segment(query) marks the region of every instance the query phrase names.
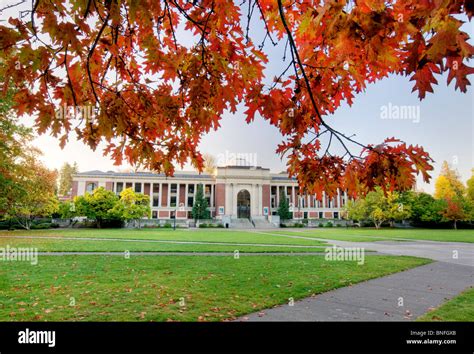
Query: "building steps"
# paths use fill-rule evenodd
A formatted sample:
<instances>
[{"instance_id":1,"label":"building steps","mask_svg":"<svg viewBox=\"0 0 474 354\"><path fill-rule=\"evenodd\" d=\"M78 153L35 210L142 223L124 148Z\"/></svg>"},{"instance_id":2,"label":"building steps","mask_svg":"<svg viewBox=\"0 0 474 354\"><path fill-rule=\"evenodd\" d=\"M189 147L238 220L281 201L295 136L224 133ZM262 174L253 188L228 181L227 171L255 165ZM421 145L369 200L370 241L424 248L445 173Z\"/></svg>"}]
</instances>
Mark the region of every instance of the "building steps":
<instances>
[{"instance_id":1,"label":"building steps","mask_svg":"<svg viewBox=\"0 0 474 354\"><path fill-rule=\"evenodd\" d=\"M276 229L279 227L277 226L266 219L253 219L254 223L256 229Z\"/></svg>"},{"instance_id":2,"label":"building steps","mask_svg":"<svg viewBox=\"0 0 474 354\"><path fill-rule=\"evenodd\" d=\"M253 229L254 227L252 223L251 223L249 219L244 219L232 218L230 224L230 228L235 229Z\"/></svg>"}]
</instances>

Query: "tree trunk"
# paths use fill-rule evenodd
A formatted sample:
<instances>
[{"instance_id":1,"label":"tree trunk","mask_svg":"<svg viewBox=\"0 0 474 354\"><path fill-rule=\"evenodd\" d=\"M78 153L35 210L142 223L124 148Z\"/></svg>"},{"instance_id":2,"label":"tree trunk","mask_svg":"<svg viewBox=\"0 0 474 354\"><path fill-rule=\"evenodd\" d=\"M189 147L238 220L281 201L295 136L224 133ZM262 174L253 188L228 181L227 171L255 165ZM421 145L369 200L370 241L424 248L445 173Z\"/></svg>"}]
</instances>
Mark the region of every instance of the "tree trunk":
<instances>
[{"instance_id":1,"label":"tree trunk","mask_svg":"<svg viewBox=\"0 0 474 354\"><path fill-rule=\"evenodd\" d=\"M454 220L454 229L457 230L457 220Z\"/></svg>"}]
</instances>

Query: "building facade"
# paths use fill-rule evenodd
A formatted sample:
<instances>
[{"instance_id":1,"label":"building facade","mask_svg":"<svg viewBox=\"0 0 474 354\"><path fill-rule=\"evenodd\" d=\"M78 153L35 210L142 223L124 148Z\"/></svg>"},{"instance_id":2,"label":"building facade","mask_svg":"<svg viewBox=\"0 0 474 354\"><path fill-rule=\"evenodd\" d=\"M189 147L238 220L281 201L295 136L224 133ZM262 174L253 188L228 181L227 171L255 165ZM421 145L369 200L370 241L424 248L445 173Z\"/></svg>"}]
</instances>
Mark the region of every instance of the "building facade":
<instances>
[{"instance_id":1,"label":"building facade","mask_svg":"<svg viewBox=\"0 0 474 354\"><path fill-rule=\"evenodd\" d=\"M280 198L283 194L287 199L294 219L341 219L341 209L347 201L347 195L343 192L338 192L335 197L330 198L324 194L321 201L317 199L315 195L300 195L296 179L290 178L284 173L276 174L265 168L244 166L217 167L214 174L199 174L195 172L178 172L172 177L148 172L128 173L92 171L75 174L73 178L73 185L72 196L80 196L97 188L101 187L119 194L124 188L133 188L135 192L142 193L150 196L150 203L153 219L192 219L191 212L198 184L202 184L212 217L219 219L238 219L269 220L272 216L277 214Z\"/></svg>"}]
</instances>

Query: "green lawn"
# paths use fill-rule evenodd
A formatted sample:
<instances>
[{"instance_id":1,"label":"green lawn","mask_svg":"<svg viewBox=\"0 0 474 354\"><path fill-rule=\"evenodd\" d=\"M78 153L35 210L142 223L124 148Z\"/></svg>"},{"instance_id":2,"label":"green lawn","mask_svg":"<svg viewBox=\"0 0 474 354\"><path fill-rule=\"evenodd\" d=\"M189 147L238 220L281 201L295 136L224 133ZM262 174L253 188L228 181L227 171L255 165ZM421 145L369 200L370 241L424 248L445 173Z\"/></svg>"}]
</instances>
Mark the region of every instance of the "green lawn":
<instances>
[{"instance_id":1,"label":"green lawn","mask_svg":"<svg viewBox=\"0 0 474 354\"><path fill-rule=\"evenodd\" d=\"M316 228L314 229L293 229L272 231L271 233L301 236L319 238L331 240L339 240L359 242L369 242L387 240L397 240L401 241L410 240L428 240L437 241L474 243L474 230L425 229L390 229L386 228L378 230L371 228Z\"/></svg>"},{"instance_id":2,"label":"green lawn","mask_svg":"<svg viewBox=\"0 0 474 354\"><path fill-rule=\"evenodd\" d=\"M288 302L289 298L297 299L425 264L430 260L409 257L377 256L366 256L364 265L359 266L354 262L326 262L323 256L306 257L292 256L273 257L269 256L232 258L207 256L199 257L133 257L129 259L109 256L42 256L35 267L26 262L2 262L0 269L0 321L9 321L216 321L234 318L241 315ZM180 298L184 299L185 306L180 306ZM71 306L72 297L76 305Z\"/></svg>"},{"instance_id":3,"label":"green lawn","mask_svg":"<svg viewBox=\"0 0 474 354\"><path fill-rule=\"evenodd\" d=\"M474 288L470 288L454 298L448 301L436 309L427 313L419 318L417 319L420 321L473 321L474 317Z\"/></svg>"},{"instance_id":4,"label":"green lawn","mask_svg":"<svg viewBox=\"0 0 474 354\"><path fill-rule=\"evenodd\" d=\"M294 239L269 235L265 234L242 231L215 229L197 230L179 229L175 230L169 229L50 229L48 230L30 230L0 231L0 237L17 236L44 236L67 237L112 238L150 240L198 241L207 242L250 243L289 245L323 246L326 243L316 240Z\"/></svg>"},{"instance_id":5,"label":"green lawn","mask_svg":"<svg viewBox=\"0 0 474 354\"><path fill-rule=\"evenodd\" d=\"M323 241L315 240L296 239L271 235L241 231L223 230L192 230L180 229L176 230L164 229L76 229L53 229L49 230L0 231L0 247L12 246L19 247L35 247L44 252L73 251L140 251L185 252L233 252L237 249L241 252L323 252L325 247L331 245ZM201 244L197 243L191 244L173 243L173 241L184 242L204 242L209 244ZM20 238L24 236L40 237L42 238Z\"/></svg>"},{"instance_id":6,"label":"green lawn","mask_svg":"<svg viewBox=\"0 0 474 354\"><path fill-rule=\"evenodd\" d=\"M0 236L0 247L5 247L8 245L11 247L32 247L37 248L39 252L81 251L87 252L102 251L100 252L115 251L123 252L128 251L182 252L233 252L237 250L240 252L324 252L326 244L318 243L314 243L314 246L292 247L289 245L269 246L257 246L250 243L246 245L235 245L231 244L227 245L203 244L183 244L161 243L149 241L118 241L106 239L102 241L90 240L72 240L50 239L16 238Z\"/></svg>"}]
</instances>

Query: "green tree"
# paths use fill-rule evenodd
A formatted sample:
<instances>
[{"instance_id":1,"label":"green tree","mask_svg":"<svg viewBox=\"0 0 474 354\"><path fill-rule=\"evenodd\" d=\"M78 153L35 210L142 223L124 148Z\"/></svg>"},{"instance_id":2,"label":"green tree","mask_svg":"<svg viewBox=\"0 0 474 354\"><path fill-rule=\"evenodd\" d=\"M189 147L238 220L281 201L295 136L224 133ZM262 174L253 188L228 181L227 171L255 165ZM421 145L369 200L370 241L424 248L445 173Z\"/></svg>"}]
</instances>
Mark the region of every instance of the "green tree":
<instances>
[{"instance_id":1,"label":"green tree","mask_svg":"<svg viewBox=\"0 0 474 354\"><path fill-rule=\"evenodd\" d=\"M96 220L98 228L101 228L104 220L116 218L112 211L119 199L113 191L109 191L102 187L99 187L91 193L87 193L83 196L75 197L74 202L78 215L87 216L88 218Z\"/></svg>"},{"instance_id":2,"label":"green tree","mask_svg":"<svg viewBox=\"0 0 474 354\"><path fill-rule=\"evenodd\" d=\"M49 217L58 210L59 202L55 194L55 189L56 171L51 171L41 164L36 157L27 158L24 164L24 170L20 181L14 182L22 189L23 193L19 194L15 200L10 205L4 216L9 219L15 219L24 229L29 229L33 220L37 217Z\"/></svg>"},{"instance_id":3,"label":"green tree","mask_svg":"<svg viewBox=\"0 0 474 354\"><path fill-rule=\"evenodd\" d=\"M60 170L59 175L59 187L58 194L64 196L70 195L71 194L72 184L73 180L72 175L78 173L78 166L76 162L75 161L72 165L68 163L64 163Z\"/></svg>"},{"instance_id":4,"label":"green tree","mask_svg":"<svg viewBox=\"0 0 474 354\"><path fill-rule=\"evenodd\" d=\"M346 205L345 205L343 210L347 217L347 219L356 221L360 222L367 219L367 210L365 202L365 200L361 198L354 200L349 200Z\"/></svg>"},{"instance_id":5,"label":"green tree","mask_svg":"<svg viewBox=\"0 0 474 354\"><path fill-rule=\"evenodd\" d=\"M30 146L32 138L31 130L20 124L12 112L14 91L9 88L3 97L0 97L0 194L0 217L4 218L11 214L11 209L21 198L26 197L27 189L25 185L29 175L27 161L32 161L39 152Z\"/></svg>"},{"instance_id":6,"label":"green tree","mask_svg":"<svg viewBox=\"0 0 474 354\"><path fill-rule=\"evenodd\" d=\"M392 227L393 227L395 222L399 222L410 218L412 212L410 203L398 192L394 191L395 192L388 192L385 198L387 203L387 207L386 214L387 212L387 217Z\"/></svg>"},{"instance_id":7,"label":"green tree","mask_svg":"<svg viewBox=\"0 0 474 354\"><path fill-rule=\"evenodd\" d=\"M58 214L59 218L64 219L68 219L72 218L77 215L76 206L74 202L75 201L64 201L59 204Z\"/></svg>"},{"instance_id":8,"label":"green tree","mask_svg":"<svg viewBox=\"0 0 474 354\"><path fill-rule=\"evenodd\" d=\"M192 210L192 215L195 221L205 219L209 219L210 217L210 213L208 209L208 203L206 198L204 197L203 186L204 185L200 184L197 187L194 204Z\"/></svg>"},{"instance_id":9,"label":"green tree","mask_svg":"<svg viewBox=\"0 0 474 354\"><path fill-rule=\"evenodd\" d=\"M125 220L135 220L138 224L138 228L141 228L140 220L145 217L150 217L151 212L150 201L149 196L141 193L137 193L131 188L125 188L120 194L120 198L113 208L110 213L120 219Z\"/></svg>"},{"instance_id":10,"label":"green tree","mask_svg":"<svg viewBox=\"0 0 474 354\"><path fill-rule=\"evenodd\" d=\"M425 193L416 193L414 197L411 202L411 209L412 213L411 218L414 222L418 223L423 222L441 222L441 212L445 205L444 200L438 200L429 194Z\"/></svg>"},{"instance_id":11,"label":"green tree","mask_svg":"<svg viewBox=\"0 0 474 354\"><path fill-rule=\"evenodd\" d=\"M280 217L280 220L287 220L292 219L292 213L290 212L288 200L283 190L282 190L280 194L278 210L277 211L277 215L281 216Z\"/></svg>"},{"instance_id":12,"label":"green tree","mask_svg":"<svg viewBox=\"0 0 474 354\"><path fill-rule=\"evenodd\" d=\"M365 198L366 210L366 215L368 220L372 221L377 229L381 227L382 224L390 219L390 206L384 194L383 190L379 187L377 187L376 190L368 193Z\"/></svg>"}]
</instances>

